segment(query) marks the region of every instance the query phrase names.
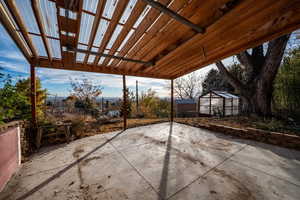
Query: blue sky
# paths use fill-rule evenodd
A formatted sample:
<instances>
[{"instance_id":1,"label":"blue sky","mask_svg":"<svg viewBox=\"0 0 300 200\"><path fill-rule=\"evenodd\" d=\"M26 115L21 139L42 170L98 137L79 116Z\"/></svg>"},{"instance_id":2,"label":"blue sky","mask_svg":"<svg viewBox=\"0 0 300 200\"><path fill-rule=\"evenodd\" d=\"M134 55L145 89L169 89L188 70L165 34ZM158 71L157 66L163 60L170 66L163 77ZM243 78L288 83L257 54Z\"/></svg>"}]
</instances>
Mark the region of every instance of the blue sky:
<instances>
[{"instance_id":1,"label":"blue sky","mask_svg":"<svg viewBox=\"0 0 300 200\"><path fill-rule=\"evenodd\" d=\"M102 74L96 73L88 73L82 72L61 70L41 68L37 68L37 76L41 79L42 87L47 89L50 95L67 96L70 94L71 87L70 86L70 78L74 80L81 80L86 78L90 80L95 84L99 84L103 86L103 92L102 96L107 97L122 97L122 77L117 75ZM29 77L29 64L23 56L7 33L2 25L0 25L0 66L4 68L4 74L10 74L13 78L13 80L16 80ZM169 94L167 87L170 82L166 80L154 79L137 77L133 77L127 76L127 85L130 89L135 90L135 84L137 79L139 83L139 91L145 91L149 89L155 90L159 96L163 97L167 97ZM212 67L209 67L198 71L197 73L201 74L205 74Z\"/></svg>"}]
</instances>

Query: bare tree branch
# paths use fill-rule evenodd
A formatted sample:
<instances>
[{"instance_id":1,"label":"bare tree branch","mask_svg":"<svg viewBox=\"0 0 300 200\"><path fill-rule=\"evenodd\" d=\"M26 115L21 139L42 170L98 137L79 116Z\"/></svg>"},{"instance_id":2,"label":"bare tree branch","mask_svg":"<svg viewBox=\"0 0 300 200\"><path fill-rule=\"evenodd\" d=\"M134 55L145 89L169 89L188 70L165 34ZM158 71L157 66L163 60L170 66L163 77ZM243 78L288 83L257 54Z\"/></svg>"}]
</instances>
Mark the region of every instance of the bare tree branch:
<instances>
[{"instance_id":1,"label":"bare tree branch","mask_svg":"<svg viewBox=\"0 0 300 200\"><path fill-rule=\"evenodd\" d=\"M241 91L244 87L243 83L241 82L231 74L228 71L224 65L221 61L218 61L215 63L217 67L224 76L224 77L236 90Z\"/></svg>"}]
</instances>

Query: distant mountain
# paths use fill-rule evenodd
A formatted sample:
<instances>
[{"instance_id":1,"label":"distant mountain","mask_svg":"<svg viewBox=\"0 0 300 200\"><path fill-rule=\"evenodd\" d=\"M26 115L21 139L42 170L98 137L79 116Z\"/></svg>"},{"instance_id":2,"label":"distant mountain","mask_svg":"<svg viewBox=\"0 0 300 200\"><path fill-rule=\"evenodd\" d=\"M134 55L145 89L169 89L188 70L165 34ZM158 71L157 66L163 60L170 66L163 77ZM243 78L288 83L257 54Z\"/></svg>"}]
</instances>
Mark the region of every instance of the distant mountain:
<instances>
[{"instance_id":1,"label":"distant mountain","mask_svg":"<svg viewBox=\"0 0 300 200\"><path fill-rule=\"evenodd\" d=\"M103 101L102 100L102 98L103 98L104 102L107 101L111 102L115 102L119 100L120 98L121 97L99 97L96 101L99 102ZM68 97L53 96L49 96L46 101L51 102L57 101L60 102Z\"/></svg>"}]
</instances>

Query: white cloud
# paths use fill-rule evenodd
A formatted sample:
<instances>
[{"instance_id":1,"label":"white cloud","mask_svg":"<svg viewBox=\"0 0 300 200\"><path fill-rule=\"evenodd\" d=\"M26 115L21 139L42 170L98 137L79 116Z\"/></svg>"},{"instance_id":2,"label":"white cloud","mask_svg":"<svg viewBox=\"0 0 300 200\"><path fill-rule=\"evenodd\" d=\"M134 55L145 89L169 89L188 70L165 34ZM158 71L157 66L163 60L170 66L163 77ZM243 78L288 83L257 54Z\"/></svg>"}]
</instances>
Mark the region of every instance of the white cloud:
<instances>
[{"instance_id":1,"label":"white cloud","mask_svg":"<svg viewBox=\"0 0 300 200\"><path fill-rule=\"evenodd\" d=\"M4 70L9 70L22 73L28 73L29 71L29 66L27 64L23 63L14 62L6 61L0 61L0 66L4 68Z\"/></svg>"},{"instance_id":2,"label":"white cloud","mask_svg":"<svg viewBox=\"0 0 300 200\"><path fill-rule=\"evenodd\" d=\"M18 62L22 61L26 62L26 60L22 54L21 52L13 50L1 50L0 53L0 57L6 58L7 59L11 59L15 61L20 61Z\"/></svg>"}]
</instances>

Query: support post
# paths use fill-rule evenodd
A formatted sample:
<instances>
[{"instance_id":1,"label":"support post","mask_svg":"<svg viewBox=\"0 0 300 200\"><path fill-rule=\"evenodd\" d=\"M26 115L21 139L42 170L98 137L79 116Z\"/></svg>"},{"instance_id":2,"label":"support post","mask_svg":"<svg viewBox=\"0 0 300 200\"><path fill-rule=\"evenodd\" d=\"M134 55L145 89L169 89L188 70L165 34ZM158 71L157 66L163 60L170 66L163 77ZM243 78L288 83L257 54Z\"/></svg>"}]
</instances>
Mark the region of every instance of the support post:
<instances>
[{"instance_id":1,"label":"support post","mask_svg":"<svg viewBox=\"0 0 300 200\"><path fill-rule=\"evenodd\" d=\"M173 78L171 81L171 115L170 118L172 123L174 120L174 94L173 87L174 89L173 84Z\"/></svg>"},{"instance_id":2,"label":"support post","mask_svg":"<svg viewBox=\"0 0 300 200\"><path fill-rule=\"evenodd\" d=\"M231 98L231 115L233 115L233 98Z\"/></svg>"},{"instance_id":3,"label":"support post","mask_svg":"<svg viewBox=\"0 0 300 200\"><path fill-rule=\"evenodd\" d=\"M138 93L138 82L136 79L136 113L139 114L139 106Z\"/></svg>"},{"instance_id":4,"label":"support post","mask_svg":"<svg viewBox=\"0 0 300 200\"><path fill-rule=\"evenodd\" d=\"M36 109L36 81L35 70L35 66L32 64L31 63L30 69L30 73L31 79L30 77L31 83L30 81L31 85L31 109L32 121L32 125L35 130L37 128L37 124Z\"/></svg>"},{"instance_id":5,"label":"support post","mask_svg":"<svg viewBox=\"0 0 300 200\"><path fill-rule=\"evenodd\" d=\"M126 77L127 76L123 75L123 124L124 122L123 129L126 130L127 128L127 102L126 87Z\"/></svg>"},{"instance_id":6,"label":"support post","mask_svg":"<svg viewBox=\"0 0 300 200\"><path fill-rule=\"evenodd\" d=\"M221 98L223 99L223 117L225 117L225 113L226 109L225 108L226 98L225 97Z\"/></svg>"},{"instance_id":7,"label":"support post","mask_svg":"<svg viewBox=\"0 0 300 200\"><path fill-rule=\"evenodd\" d=\"M211 98L212 96L210 92L209 106L209 110L210 108L209 113L211 116L211 110L212 112L211 105Z\"/></svg>"}]
</instances>

